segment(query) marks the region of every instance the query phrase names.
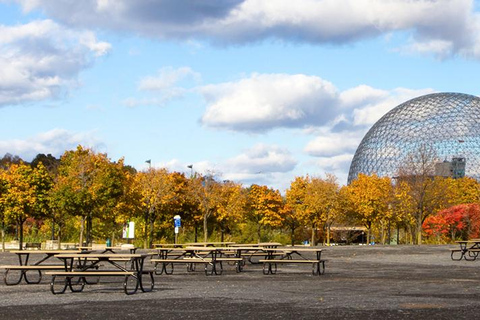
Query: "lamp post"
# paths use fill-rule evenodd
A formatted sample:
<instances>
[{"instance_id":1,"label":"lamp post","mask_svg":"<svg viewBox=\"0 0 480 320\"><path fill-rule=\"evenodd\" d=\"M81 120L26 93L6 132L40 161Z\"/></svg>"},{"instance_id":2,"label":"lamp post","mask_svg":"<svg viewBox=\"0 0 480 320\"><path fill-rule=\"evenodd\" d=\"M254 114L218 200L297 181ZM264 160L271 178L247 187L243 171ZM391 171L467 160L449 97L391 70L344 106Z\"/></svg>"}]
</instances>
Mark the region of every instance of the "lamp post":
<instances>
[{"instance_id":1,"label":"lamp post","mask_svg":"<svg viewBox=\"0 0 480 320\"><path fill-rule=\"evenodd\" d=\"M193 176L193 165L189 165L186 167L191 169L191 174L190 178L194 177Z\"/></svg>"}]
</instances>

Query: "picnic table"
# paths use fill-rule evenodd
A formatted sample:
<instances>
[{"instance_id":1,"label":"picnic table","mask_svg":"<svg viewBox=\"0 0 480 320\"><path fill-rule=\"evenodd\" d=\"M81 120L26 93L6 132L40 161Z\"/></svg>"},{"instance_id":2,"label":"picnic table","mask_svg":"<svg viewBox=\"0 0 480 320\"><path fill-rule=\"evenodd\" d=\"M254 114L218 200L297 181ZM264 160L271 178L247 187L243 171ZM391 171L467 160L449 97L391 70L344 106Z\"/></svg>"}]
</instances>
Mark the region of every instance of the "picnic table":
<instances>
[{"instance_id":1,"label":"picnic table","mask_svg":"<svg viewBox=\"0 0 480 320\"><path fill-rule=\"evenodd\" d=\"M107 253L108 252L112 253L116 253L116 251L128 251L133 254L136 253L136 252L138 248L132 245L128 246L107 246L103 251L103 253Z\"/></svg>"},{"instance_id":2,"label":"picnic table","mask_svg":"<svg viewBox=\"0 0 480 320\"><path fill-rule=\"evenodd\" d=\"M4 278L4 283L7 285L17 285L21 283L22 279L28 284L37 284L41 282L42 276L42 271L53 270L59 270L63 268L63 265L59 264L52 264L50 259L56 255L62 253L77 254L90 252L86 250L14 250L9 252L17 255L19 263L18 265L4 265L0 266L1 269L5 269ZM33 276L27 278L27 271L34 271L38 274L36 278ZM32 265L30 259L31 256L35 256L38 258Z\"/></svg>"},{"instance_id":3,"label":"picnic table","mask_svg":"<svg viewBox=\"0 0 480 320\"><path fill-rule=\"evenodd\" d=\"M198 264L204 264L205 275L221 275L223 272L223 263L234 263L236 266L236 271L241 272L243 259L236 253L240 250L236 248L228 247L220 247L204 246L202 247L193 246L180 249L164 248L157 248L157 258L151 260L155 265L155 274L172 274L174 269L174 264L185 264L189 272L195 271L195 266Z\"/></svg>"},{"instance_id":4,"label":"picnic table","mask_svg":"<svg viewBox=\"0 0 480 320\"><path fill-rule=\"evenodd\" d=\"M192 243L185 243L184 245L187 247L195 247L193 246L200 247L215 247L226 246L230 246L235 244L235 242L196 242Z\"/></svg>"},{"instance_id":5,"label":"picnic table","mask_svg":"<svg viewBox=\"0 0 480 320\"><path fill-rule=\"evenodd\" d=\"M471 239L469 240L454 241L459 245L460 248L450 249L451 253L451 259L457 261L464 259L470 261L476 260L480 252L480 239ZM457 258L457 254L459 254Z\"/></svg>"},{"instance_id":6,"label":"picnic table","mask_svg":"<svg viewBox=\"0 0 480 320\"><path fill-rule=\"evenodd\" d=\"M104 253L91 253L89 254L60 254L55 257L63 261L63 270L47 272L52 278L50 285L51 292L54 294L63 294L68 287L71 292L79 292L83 291L85 284L91 284L87 281L87 277L124 277L123 285L124 291L128 295L136 293L139 287L143 293L153 290L154 284L153 271L144 270L144 260L152 255L148 254L134 254ZM110 269L105 270L99 268L101 262L106 262L108 266L112 266L114 270ZM148 274L150 279L150 284L146 285L143 275ZM57 290L57 277L64 278ZM121 262L125 262L122 266Z\"/></svg>"},{"instance_id":7,"label":"picnic table","mask_svg":"<svg viewBox=\"0 0 480 320\"><path fill-rule=\"evenodd\" d=\"M263 251L267 252L267 257L259 261L263 264L263 272L265 275L270 274L277 274L277 264L312 264L312 275L322 275L325 271L325 260L321 259L322 248L304 248L288 247L286 248L264 248ZM306 253L315 253L315 258L309 258L304 255Z\"/></svg>"}]
</instances>

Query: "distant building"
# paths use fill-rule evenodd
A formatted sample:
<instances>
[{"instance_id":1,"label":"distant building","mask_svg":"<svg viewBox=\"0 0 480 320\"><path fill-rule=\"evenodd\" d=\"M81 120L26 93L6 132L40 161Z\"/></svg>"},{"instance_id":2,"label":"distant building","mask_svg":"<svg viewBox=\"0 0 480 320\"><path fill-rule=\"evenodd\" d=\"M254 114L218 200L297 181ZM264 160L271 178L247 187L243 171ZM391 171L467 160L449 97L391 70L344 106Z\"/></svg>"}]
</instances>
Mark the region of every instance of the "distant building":
<instances>
[{"instance_id":1,"label":"distant building","mask_svg":"<svg viewBox=\"0 0 480 320\"><path fill-rule=\"evenodd\" d=\"M444 162L436 163L435 166L435 176L447 177L451 177L455 179L459 178L463 178L465 176L466 158L456 157L449 161L445 160Z\"/></svg>"}]
</instances>

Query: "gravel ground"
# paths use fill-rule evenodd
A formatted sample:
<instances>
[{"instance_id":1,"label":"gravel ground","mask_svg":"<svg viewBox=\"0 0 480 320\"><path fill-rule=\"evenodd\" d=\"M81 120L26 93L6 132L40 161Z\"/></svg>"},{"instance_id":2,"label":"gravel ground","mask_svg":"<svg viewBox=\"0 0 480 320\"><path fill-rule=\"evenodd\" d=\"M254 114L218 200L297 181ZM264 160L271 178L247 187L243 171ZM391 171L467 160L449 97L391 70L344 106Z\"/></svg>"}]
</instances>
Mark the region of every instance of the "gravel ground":
<instances>
[{"instance_id":1,"label":"gravel ground","mask_svg":"<svg viewBox=\"0 0 480 320\"><path fill-rule=\"evenodd\" d=\"M449 249L455 246L340 246L326 248L322 255L327 261L325 275L313 276L309 265L280 265L277 275L262 275L261 265L247 265L244 272L237 274L232 266L226 266L223 276L207 276L201 271L189 273L178 265L173 275L155 275L155 288L153 292L128 296L123 293L121 279L107 278L97 285L87 285L82 293L51 294L47 277L39 285L27 285L7 286L0 283L0 319L155 319L271 319L418 319L428 317L438 319L477 319L480 305L480 286L479 261L451 261ZM17 263L16 256L9 253L0 253L0 264Z\"/></svg>"}]
</instances>

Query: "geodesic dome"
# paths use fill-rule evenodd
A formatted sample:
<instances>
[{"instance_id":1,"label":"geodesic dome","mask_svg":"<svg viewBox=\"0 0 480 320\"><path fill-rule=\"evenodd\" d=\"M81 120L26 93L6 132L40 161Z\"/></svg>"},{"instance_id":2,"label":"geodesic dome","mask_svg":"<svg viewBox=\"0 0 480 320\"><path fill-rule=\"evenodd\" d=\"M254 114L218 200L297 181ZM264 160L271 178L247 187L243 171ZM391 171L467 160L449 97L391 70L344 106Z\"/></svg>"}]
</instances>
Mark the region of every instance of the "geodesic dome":
<instances>
[{"instance_id":1,"label":"geodesic dome","mask_svg":"<svg viewBox=\"0 0 480 320\"><path fill-rule=\"evenodd\" d=\"M479 180L480 176L480 98L471 95L456 93L436 93L426 95L413 99L401 104L390 111L374 124L364 137L356 151L350 167L348 179L349 183L357 177L359 173L371 174L375 173L380 176L394 177L409 153L415 152L424 144L434 149L439 160L451 160L459 157L465 159L465 175Z\"/></svg>"}]
</instances>

